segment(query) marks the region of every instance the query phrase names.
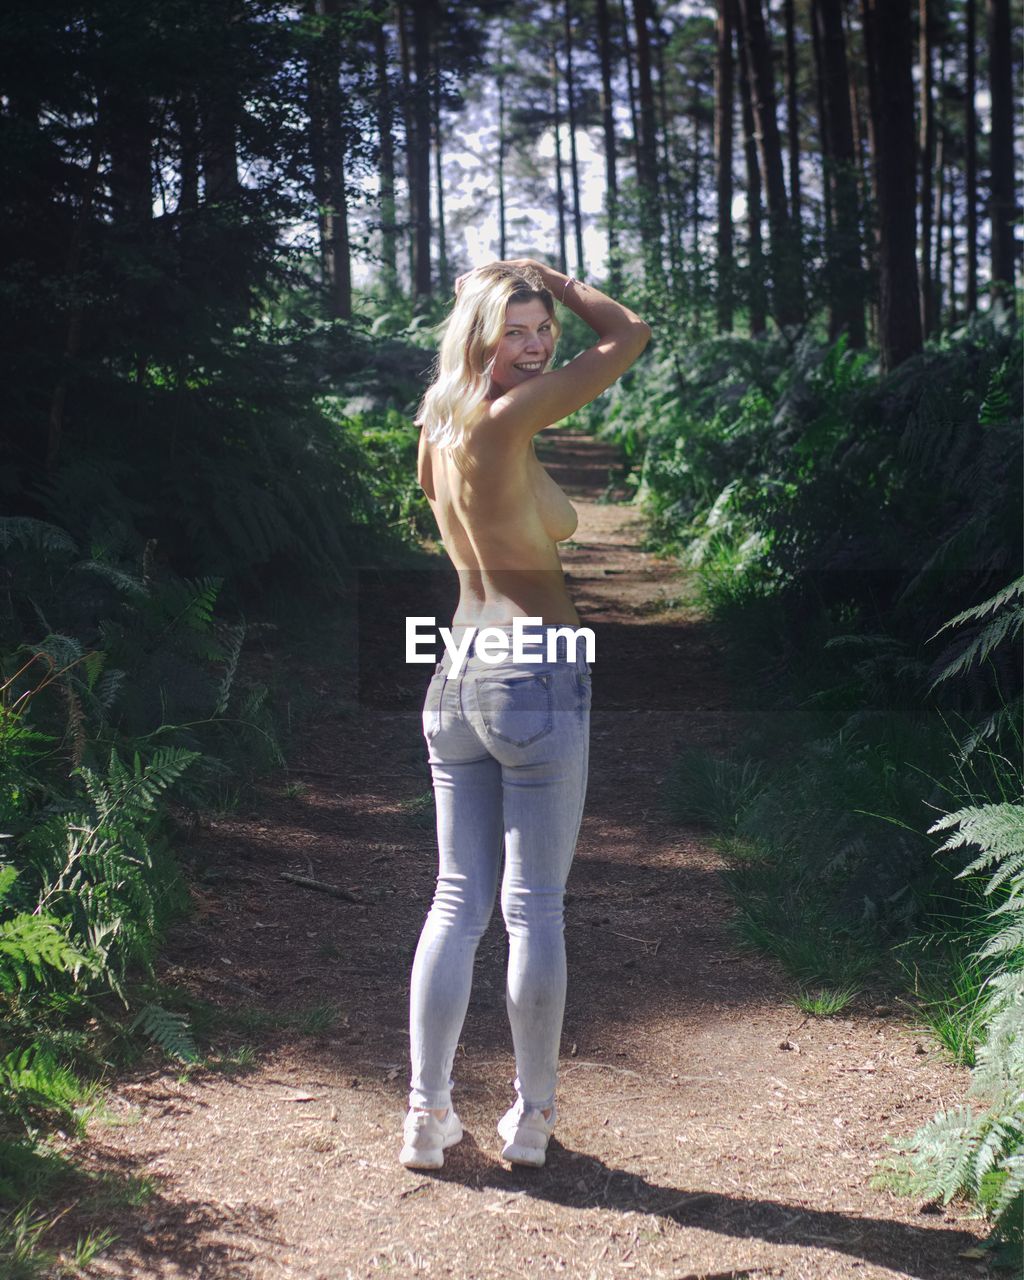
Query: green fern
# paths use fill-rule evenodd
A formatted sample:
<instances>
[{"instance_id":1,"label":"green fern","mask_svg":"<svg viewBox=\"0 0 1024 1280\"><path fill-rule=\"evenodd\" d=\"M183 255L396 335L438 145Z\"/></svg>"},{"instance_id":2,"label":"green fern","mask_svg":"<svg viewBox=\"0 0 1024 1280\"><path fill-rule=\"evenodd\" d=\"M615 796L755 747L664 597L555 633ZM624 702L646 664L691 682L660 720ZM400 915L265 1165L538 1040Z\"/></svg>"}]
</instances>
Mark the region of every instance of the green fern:
<instances>
[{"instance_id":1,"label":"green fern","mask_svg":"<svg viewBox=\"0 0 1024 1280\"><path fill-rule=\"evenodd\" d=\"M169 1056L188 1062L198 1061L199 1056L187 1016L169 1011L156 1004L150 1003L144 1006L131 1024L131 1029L139 1028Z\"/></svg>"},{"instance_id":2,"label":"green fern","mask_svg":"<svg viewBox=\"0 0 1024 1280\"><path fill-rule=\"evenodd\" d=\"M985 426L1005 423L1011 418L1011 405L1010 396L1005 386L1010 361L1004 360L991 372L985 397L979 410L979 422Z\"/></svg>"},{"instance_id":3,"label":"green fern","mask_svg":"<svg viewBox=\"0 0 1024 1280\"><path fill-rule=\"evenodd\" d=\"M218 687L216 700L213 712L214 716L221 716L226 712L247 628L245 622L223 628L226 639L225 670Z\"/></svg>"},{"instance_id":4,"label":"green fern","mask_svg":"<svg viewBox=\"0 0 1024 1280\"><path fill-rule=\"evenodd\" d=\"M29 1107L57 1111L69 1119L74 1119L74 1107L83 1101L90 1091L66 1066L62 1065L50 1051L34 1044L25 1048L13 1050L0 1059L0 1091L9 1107L25 1121L29 1119Z\"/></svg>"},{"instance_id":5,"label":"green fern","mask_svg":"<svg viewBox=\"0 0 1024 1280\"><path fill-rule=\"evenodd\" d=\"M992 976L986 984L988 1000L986 1024L968 1094L988 1100L988 1108L977 1116L968 1105L940 1113L908 1139L896 1139L893 1145L908 1155L918 1191L940 1196L946 1203L958 1194L976 1199L993 1217L995 1238L1017 1245L1024 1208L1024 805L994 804L963 808L936 821L930 832L959 827L941 846L943 852L974 843L983 852L958 874L961 878L994 867L984 893L1006 888L1009 896L989 916L1009 916L1009 920L979 952L978 956L1003 956L1008 967Z\"/></svg>"},{"instance_id":6,"label":"green fern","mask_svg":"<svg viewBox=\"0 0 1024 1280\"><path fill-rule=\"evenodd\" d=\"M89 966L89 959L70 943L59 921L48 915L32 915L24 913L0 922L0 988L9 995L43 982L47 968L76 977L83 966Z\"/></svg>"},{"instance_id":7,"label":"green fern","mask_svg":"<svg viewBox=\"0 0 1024 1280\"><path fill-rule=\"evenodd\" d=\"M988 895L1010 878L1019 877L1024 891L1024 805L1004 803L967 807L945 815L929 828L929 834L959 825L959 831L954 832L937 851L945 852L970 844L978 844L983 852L958 874L957 879L973 874L996 863L1001 864L983 891Z\"/></svg>"},{"instance_id":8,"label":"green fern","mask_svg":"<svg viewBox=\"0 0 1024 1280\"><path fill-rule=\"evenodd\" d=\"M940 627L930 639L934 638L949 628L959 626L967 622L980 622L990 614L995 615L959 654L955 660L947 664L933 682L932 689L942 682L966 671L975 663L982 664L997 646L1007 641L1015 640L1024 626L1024 575L982 603L958 614Z\"/></svg>"},{"instance_id":9,"label":"green fern","mask_svg":"<svg viewBox=\"0 0 1024 1280\"><path fill-rule=\"evenodd\" d=\"M7 550L16 544L29 549L35 549L56 554L72 554L77 550L75 542L66 531L50 523L26 517L0 517L0 549Z\"/></svg>"}]
</instances>

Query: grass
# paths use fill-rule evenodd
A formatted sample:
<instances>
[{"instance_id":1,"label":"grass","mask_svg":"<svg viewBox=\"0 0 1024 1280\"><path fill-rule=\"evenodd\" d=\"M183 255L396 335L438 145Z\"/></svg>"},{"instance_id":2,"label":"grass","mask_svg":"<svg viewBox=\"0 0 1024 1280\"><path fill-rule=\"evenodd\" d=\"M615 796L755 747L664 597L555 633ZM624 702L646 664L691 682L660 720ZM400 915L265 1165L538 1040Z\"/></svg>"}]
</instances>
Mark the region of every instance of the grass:
<instances>
[{"instance_id":1,"label":"grass","mask_svg":"<svg viewBox=\"0 0 1024 1280\"><path fill-rule=\"evenodd\" d=\"M860 992L860 988L853 985L842 987L820 987L816 990L803 990L794 995L794 1002L800 1010L810 1015L820 1017L830 1017L841 1013Z\"/></svg>"},{"instance_id":2,"label":"grass","mask_svg":"<svg viewBox=\"0 0 1024 1280\"><path fill-rule=\"evenodd\" d=\"M761 766L749 759L737 760L731 757L718 757L700 748L691 748L680 752L673 762L665 782L665 798L671 816L681 822L707 825L724 834L734 835L742 815L765 786Z\"/></svg>"},{"instance_id":3,"label":"grass","mask_svg":"<svg viewBox=\"0 0 1024 1280\"><path fill-rule=\"evenodd\" d=\"M436 822L433 791L431 790L401 802L397 807L415 826L425 829L433 829Z\"/></svg>"},{"instance_id":4,"label":"grass","mask_svg":"<svg viewBox=\"0 0 1024 1280\"><path fill-rule=\"evenodd\" d=\"M82 1275L94 1260L119 1238L107 1228L89 1232L75 1242L70 1251L57 1255L42 1246L43 1237L58 1222L62 1212L52 1217L35 1212L34 1201L27 1201L0 1221L0 1272L6 1280L40 1280L44 1277L69 1277Z\"/></svg>"}]
</instances>

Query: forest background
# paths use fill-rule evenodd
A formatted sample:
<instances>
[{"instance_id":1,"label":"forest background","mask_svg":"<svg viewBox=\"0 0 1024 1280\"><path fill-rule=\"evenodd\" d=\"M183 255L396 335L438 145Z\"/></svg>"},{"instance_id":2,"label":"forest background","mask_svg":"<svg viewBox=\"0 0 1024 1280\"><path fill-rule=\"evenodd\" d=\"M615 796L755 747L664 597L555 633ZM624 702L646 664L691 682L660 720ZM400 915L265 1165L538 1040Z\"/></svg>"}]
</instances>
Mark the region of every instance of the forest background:
<instances>
[{"instance_id":1,"label":"forest background","mask_svg":"<svg viewBox=\"0 0 1024 1280\"><path fill-rule=\"evenodd\" d=\"M0 1250L29 1259L42 1229L34 1212L63 1174L48 1135L83 1122L104 1074L154 1044L186 1061L202 1061L195 1011L152 976L162 931L188 904L188 823L236 803L251 778L282 764L301 730L301 709L247 671L246 646L269 635L298 644L320 613L352 606L360 573L434 564L422 545L434 532L415 481L413 417L457 273L493 257L532 255L600 284L651 322L656 337L638 367L572 423L617 443L654 548L679 557L727 635L737 687L769 714L727 760L694 753L671 763L666 801L683 821L709 823L727 857L741 931L783 964L810 1010L825 1015L892 974L954 1057L975 1067L979 1104L939 1114L887 1175L909 1188L974 1198L995 1224L994 1245L1014 1249L1024 1223L1024 814L1021 791L1021 360L1017 239L1021 17L1006 0L563 1L522 12L508 3L225 0L100 1L7 9L0 23L0 191L4 408L0 466L0 822L6 855L0 865L0 1192L8 1208ZM585 325L568 315L561 359L590 344Z\"/></svg>"}]
</instances>

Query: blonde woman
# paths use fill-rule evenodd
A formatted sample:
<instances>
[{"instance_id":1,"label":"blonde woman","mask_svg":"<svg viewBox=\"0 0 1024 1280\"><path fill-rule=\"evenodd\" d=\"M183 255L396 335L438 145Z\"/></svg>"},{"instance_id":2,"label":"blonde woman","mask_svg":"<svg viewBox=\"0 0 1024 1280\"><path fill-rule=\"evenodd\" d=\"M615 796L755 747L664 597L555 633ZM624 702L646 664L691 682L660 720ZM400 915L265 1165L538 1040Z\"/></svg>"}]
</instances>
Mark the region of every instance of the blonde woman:
<instances>
[{"instance_id":1,"label":"blonde woman","mask_svg":"<svg viewBox=\"0 0 1024 1280\"><path fill-rule=\"evenodd\" d=\"M423 720L435 798L439 863L436 892L418 944L412 971L410 1023L412 1078L400 1163L415 1169L442 1167L444 1151L463 1136L450 1094L455 1053L467 1009L476 947L491 917L502 864L501 904L509 940L506 1000L517 1070L515 1103L497 1125L506 1161L540 1167L556 1119L555 1088L566 985L562 899L580 825L587 782L591 667L568 635L580 622L567 590L556 544L575 532L577 512L534 455L535 434L593 400L631 366L647 345L651 328L632 311L595 289L529 258L492 263L458 278L454 307L445 324L434 379L420 405L419 477L461 586L451 629L455 643L468 645L457 671L447 650L426 691ZM589 324L598 335L595 344L559 370L549 369L559 332L555 297ZM523 662L510 653L495 663L479 632L493 627L510 637L525 617L541 620L528 628Z\"/></svg>"}]
</instances>

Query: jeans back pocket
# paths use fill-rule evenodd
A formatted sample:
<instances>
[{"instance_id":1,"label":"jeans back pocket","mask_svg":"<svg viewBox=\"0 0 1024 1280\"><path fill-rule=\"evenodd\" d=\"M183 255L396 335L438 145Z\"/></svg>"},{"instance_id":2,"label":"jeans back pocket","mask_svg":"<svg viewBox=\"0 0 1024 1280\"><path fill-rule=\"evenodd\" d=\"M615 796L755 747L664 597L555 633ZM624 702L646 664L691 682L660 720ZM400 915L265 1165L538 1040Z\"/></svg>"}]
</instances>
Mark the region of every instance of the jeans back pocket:
<instances>
[{"instance_id":1,"label":"jeans back pocket","mask_svg":"<svg viewBox=\"0 0 1024 1280\"><path fill-rule=\"evenodd\" d=\"M517 674L483 676L475 682L475 696L481 722L488 733L503 741L519 747L527 746L553 730L553 707L550 675L546 673L528 674Z\"/></svg>"}]
</instances>

